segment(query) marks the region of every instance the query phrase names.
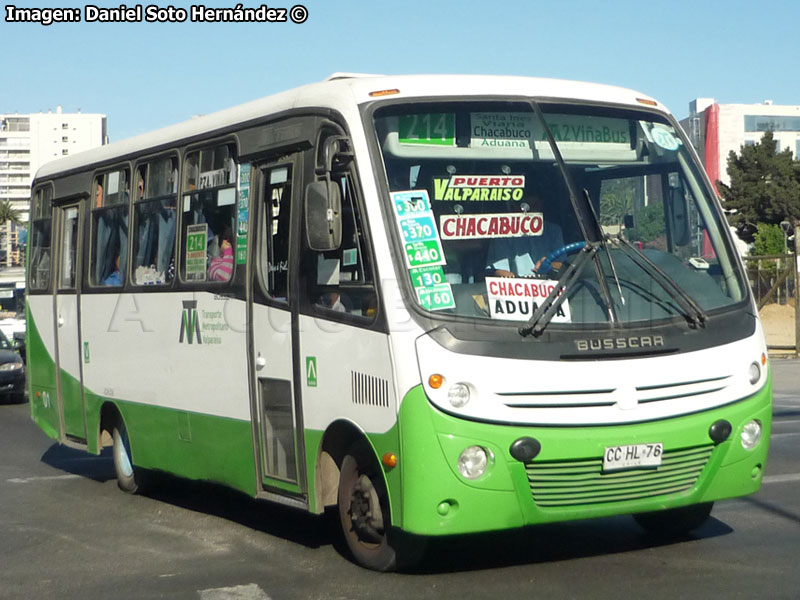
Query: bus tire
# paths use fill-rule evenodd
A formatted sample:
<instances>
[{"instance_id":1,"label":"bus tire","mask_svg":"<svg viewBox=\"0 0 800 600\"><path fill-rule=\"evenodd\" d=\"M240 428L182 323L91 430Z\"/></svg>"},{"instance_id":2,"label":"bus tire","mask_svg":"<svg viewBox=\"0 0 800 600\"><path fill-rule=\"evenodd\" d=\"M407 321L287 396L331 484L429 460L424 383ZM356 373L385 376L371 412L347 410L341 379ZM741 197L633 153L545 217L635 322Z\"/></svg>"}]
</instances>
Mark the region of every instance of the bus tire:
<instances>
[{"instance_id":1,"label":"bus tire","mask_svg":"<svg viewBox=\"0 0 800 600\"><path fill-rule=\"evenodd\" d=\"M390 520L388 498L382 476L364 443L357 443L349 449L341 464L338 495L338 510L343 533L349 549L357 563L367 568L378 571L393 571L397 564L396 551L390 543Z\"/></svg>"},{"instance_id":2,"label":"bus tire","mask_svg":"<svg viewBox=\"0 0 800 600\"><path fill-rule=\"evenodd\" d=\"M683 507L645 513L633 514L634 518L641 527L650 533L662 538L679 537L700 527L709 517L713 506L712 502Z\"/></svg>"},{"instance_id":3,"label":"bus tire","mask_svg":"<svg viewBox=\"0 0 800 600\"><path fill-rule=\"evenodd\" d=\"M133 494L142 491L142 479L140 471L134 468L131 456L129 439L125 425L120 418L114 426L112 434L113 442L113 460L119 488L124 492Z\"/></svg>"}]
</instances>

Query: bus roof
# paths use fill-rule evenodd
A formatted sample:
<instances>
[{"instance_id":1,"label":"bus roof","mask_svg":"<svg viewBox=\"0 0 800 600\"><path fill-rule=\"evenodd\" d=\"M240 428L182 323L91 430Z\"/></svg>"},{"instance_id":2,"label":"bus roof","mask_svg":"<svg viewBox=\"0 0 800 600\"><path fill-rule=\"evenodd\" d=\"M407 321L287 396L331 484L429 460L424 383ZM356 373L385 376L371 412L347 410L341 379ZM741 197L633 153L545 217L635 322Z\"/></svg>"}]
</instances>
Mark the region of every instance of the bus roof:
<instances>
[{"instance_id":1,"label":"bus roof","mask_svg":"<svg viewBox=\"0 0 800 600\"><path fill-rule=\"evenodd\" d=\"M296 108L330 108L346 113L354 109L355 105L384 98L392 99L439 96L456 96L473 97L501 95L583 100L591 102L605 102L637 106L639 100L644 100L663 111L668 111L665 107L648 96L633 90L601 84L543 78L485 75L402 75L394 76L335 73L323 82L310 84L272 95L208 115L193 118L181 123L46 163L37 171L36 180L112 161L154 148L216 132L272 114ZM370 93L388 91L392 92L384 96L371 96Z\"/></svg>"}]
</instances>

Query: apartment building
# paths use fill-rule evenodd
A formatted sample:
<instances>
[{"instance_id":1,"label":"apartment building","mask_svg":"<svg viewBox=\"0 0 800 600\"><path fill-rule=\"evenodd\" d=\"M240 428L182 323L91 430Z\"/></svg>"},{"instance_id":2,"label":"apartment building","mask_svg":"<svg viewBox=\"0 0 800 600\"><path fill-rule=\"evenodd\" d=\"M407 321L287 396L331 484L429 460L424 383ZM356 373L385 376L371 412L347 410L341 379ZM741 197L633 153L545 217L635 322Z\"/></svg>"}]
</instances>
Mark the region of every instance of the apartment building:
<instances>
[{"instance_id":1,"label":"apartment building","mask_svg":"<svg viewBox=\"0 0 800 600\"><path fill-rule=\"evenodd\" d=\"M106 116L101 114L65 113L58 106L54 112L24 114L0 112L0 203L8 201L19 213L23 225L19 227L9 223L0 225L0 266L5 267L21 264L21 243L28 217L32 181L38 168L47 162L104 144L107 140L106 127Z\"/></svg>"}]
</instances>

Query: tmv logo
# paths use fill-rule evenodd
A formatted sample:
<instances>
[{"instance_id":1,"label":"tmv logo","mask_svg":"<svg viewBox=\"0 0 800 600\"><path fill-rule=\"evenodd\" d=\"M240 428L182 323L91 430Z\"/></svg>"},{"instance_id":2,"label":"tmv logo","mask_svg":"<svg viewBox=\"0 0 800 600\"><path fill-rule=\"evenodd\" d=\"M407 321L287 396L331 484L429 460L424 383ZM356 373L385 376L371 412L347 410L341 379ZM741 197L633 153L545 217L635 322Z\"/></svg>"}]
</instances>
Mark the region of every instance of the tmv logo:
<instances>
[{"instance_id":1,"label":"tmv logo","mask_svg":"<svg viewBox=\"0 0 800 600\"><path fill-rule=\"evenodd\" d=\"M202 344L199 321L197 311L197 300L183 301L183 312L180 332L179 343L183 343L185 337L188 344L192 344L195 335L198 344Z\"/></svg>"}]
</instances>

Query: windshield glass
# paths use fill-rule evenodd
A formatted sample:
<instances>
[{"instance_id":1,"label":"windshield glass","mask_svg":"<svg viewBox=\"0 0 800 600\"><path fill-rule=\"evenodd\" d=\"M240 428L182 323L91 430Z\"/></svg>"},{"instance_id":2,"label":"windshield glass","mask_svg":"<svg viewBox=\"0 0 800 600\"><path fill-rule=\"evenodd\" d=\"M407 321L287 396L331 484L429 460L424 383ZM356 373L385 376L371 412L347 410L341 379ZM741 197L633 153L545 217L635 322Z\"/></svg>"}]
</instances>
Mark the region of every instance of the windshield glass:
<instances>
[{"instance_id":1,"label":"windshield glass","mask_svg":"<svg viewBox=\"0 0 800 600\"><path fill-rule=\"evenodd\" d=\"M585 232L593 228L579 222L575 207L585 220L593 208L604 235L626 239L659 268L706 312L744 299L740 275L723 230L723 223L680 136L665 117L650 112L581 105L541 105L543 117L562 156L568 173L559 168L542 121L525 102L395 104L375 111L375 125L390 193L394 224L403 246L404 266L420 307L435 313L494 320L527 321L586 242ZM605 323L612 319L609 301L619 322L638 322L686 316L675 295L614 244L607 244L569 287L553 323ZM566 174L573 183L571 201Z\"/></svg>"}]
</instances>

